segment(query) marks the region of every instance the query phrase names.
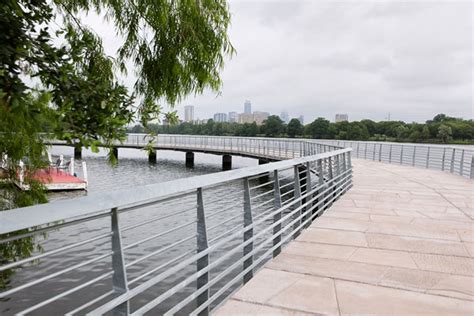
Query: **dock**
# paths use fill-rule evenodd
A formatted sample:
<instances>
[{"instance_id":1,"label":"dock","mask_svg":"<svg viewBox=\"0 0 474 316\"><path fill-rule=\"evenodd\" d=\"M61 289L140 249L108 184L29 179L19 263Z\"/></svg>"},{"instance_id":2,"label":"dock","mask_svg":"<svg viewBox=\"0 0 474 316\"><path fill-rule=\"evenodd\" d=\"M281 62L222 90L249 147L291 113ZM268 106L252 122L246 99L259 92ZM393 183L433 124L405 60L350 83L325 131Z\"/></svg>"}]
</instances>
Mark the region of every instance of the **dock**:
<instances>
[{"instance_id":1,"label":"dock","mask_svg":"<svg viewBox=\"0 0 474 316\"><path fill-rule=\"evenodd\" d=\"M49 168L47 169L41 169L35 172L32 178L38 181L44 185L47 191L55 191L78 190L87 190L87 181L62 170L55 168ZM25 190L29 190L29 185L22 182L16 181L15 183L20 189Z\"/></svg>"},{"instance_id":2,"label":"dock","mask_svg":"<svg viewBox=\"0 0 474 316\"><path fill-rule=\"evenodd\" d=\"M474 181L444 172L353 159L354 187L340 199L295 240L284 249L216 311L215 315L311 315L318 314L341 315L355 314L400 315L474 315L474 257L473 209Z\"/></svg>"}]
</instances>

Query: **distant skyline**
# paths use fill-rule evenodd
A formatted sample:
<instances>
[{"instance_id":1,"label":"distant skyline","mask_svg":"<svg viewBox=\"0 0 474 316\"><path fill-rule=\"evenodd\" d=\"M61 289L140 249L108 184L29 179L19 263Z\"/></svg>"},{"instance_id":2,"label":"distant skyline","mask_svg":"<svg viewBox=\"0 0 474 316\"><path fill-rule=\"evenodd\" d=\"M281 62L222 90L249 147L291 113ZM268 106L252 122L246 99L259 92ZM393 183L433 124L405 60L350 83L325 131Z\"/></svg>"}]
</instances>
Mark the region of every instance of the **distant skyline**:
<instances>
[{"instance_id":1,"label":"distant skyline","mask_svg":"<svg viewBox=\"0 0 474 316\"><path fill-rule=\"evenodd\" d=\"M301 114L305 116L307 123L321 116L333 121L336 113L347 113L351 120L370 119L379 121L387 118L390 112L391 120L418 121L423 122L440 113L467 119L473 118L472 97L472 2L440 1L436 2L420 1L366 1L362 2L318 1L230 1L232 16L231 40L237 51L237 55L227 62L223 75L224 86L219 96L209 92L203 95L186 99L177 109L186 104L194 104L201 115L210 115L215 112L229 111L242 108L245 99L252 100L252 108L277 114L287 110L291 117Z\"/></svg>"},{"instance_id":2,"label":"distant skyline","mask_svg":"<svg viewBox=\"0 0 474 316\"><path fill-rule=\"evenodd\" d=\"M392 120L424 122L439 113L469 119L473 119L472 80L473 59L472 52L473 20L472 13L473 5L471 1L307 1L229 0L232 23L229 36L238 54L228 60L222 73L223 86L219 94L207 91L202 95L188 97L175 107L182 119L185 105L195 105L195 117L208 118L218 112L243 111L244 100L249 99L252 103L252 110L265 111L277 115L286 110L292 118L303 114L307 123L318 117L324 117L332 121L336 113L348 113L350 120L370 119L378 121L386 119L389 112ZM91 15L84 19L103 37L107 53L113 55L122 41L109 31L110 27L99 17ZM135 79L132 74L122 79L127 86L132 87Z\"/></svg>"}]
</instances>

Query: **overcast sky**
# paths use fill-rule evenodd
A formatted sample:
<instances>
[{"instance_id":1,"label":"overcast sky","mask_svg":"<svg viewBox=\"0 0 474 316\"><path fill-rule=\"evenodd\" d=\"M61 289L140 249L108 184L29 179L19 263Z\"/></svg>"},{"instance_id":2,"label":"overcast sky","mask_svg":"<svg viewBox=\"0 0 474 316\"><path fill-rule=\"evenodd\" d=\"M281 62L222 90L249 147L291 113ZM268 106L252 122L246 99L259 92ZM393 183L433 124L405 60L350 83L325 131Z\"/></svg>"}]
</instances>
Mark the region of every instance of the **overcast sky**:
<instances>
[{"instance_id":1,"label":"overcast sky","mask_svg":"<svg viewBox=\"0 0 474 316\"><path fill-rule=\"evenodd\" d=\"M441 112L457 117L472 118L473 22L471 1L454 2L400 1L349 1L345 2L325 1L261 1L230 0L232 23L229 36L238 53L226 65L222 75L224 85L219 96L211 92L196 97L191 96L176 107L182 116L184 105L191 104L195 106L195 116L202 119L210 117L216 112L243 111L243 104L246 99L252 100L252 110L265 111L278 114L285 109L293 117L304 115L306 123L320 116L333 120L336 113L348 113L350 121L368 118L376 120L385 120L390 112L391 120L424 121ZM104 42L109 48L118 45L109 33Z\"/></svg>"}]
</instances>

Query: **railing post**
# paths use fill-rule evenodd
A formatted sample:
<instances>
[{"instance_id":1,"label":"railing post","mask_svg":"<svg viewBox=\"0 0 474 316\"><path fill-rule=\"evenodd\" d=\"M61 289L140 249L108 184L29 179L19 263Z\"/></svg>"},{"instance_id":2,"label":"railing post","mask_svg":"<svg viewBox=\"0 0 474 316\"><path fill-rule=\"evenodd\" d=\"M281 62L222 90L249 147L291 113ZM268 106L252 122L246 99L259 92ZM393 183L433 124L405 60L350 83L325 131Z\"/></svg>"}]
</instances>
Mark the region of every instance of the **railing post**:
<instances>
[{"instance_id":1,"label":"railing post","mask_svg":"<svg viewBox=\"0 0 474 316\"><path fill-rule=\"evenodd\" d=\"M455 148L452 149L452 154L450 166L450 173L454 173L454 168L455 152Z\"/></svg>"},{"instance_id":2,"label":"railing post","mask_svg":"<svg viewBox=\"0 0 474 316\"><path fill-rule=\"evenodd\" d=\"M324 160L321 159L317 160L317 164L318 182L318 189L317 194L321 196L320 197L316 202L318 203L321 201L323 201L319 207L317 208L324 208L324 202L326 198L326 194L324 194L320 195L322 191L324 191L325 190L324 185L324 176L323 165L323 161Z\"/></svg>"},{"instance_id":3,"label":"railing post","mask_svg":"<svg viewBox=\"0 0 474 316\"><path fill-rule=\"evenodd\" d=\"M471 159L471 164L470 175L470 179L474 179L474 156L472 156Z\"/></svg>"},{"instance_id":4,"label":"railing post","mask_svg":"<svg viewBox=\"0 0 474 316\"><path fill-rule=\"evenodd\" d=\"M465 150L463 149L461 153L460 169L460 173L461 177L463 175L464 163L464 156Z\"/></svg>"},{"instance_id":5,"label":"railing post","mask_svg":"<svg viewBox=\"0 0 474 316\"><path fill-rule=\"evenodd\" d=\"M281 197L280 186L279 175L278 170L274 170L274 210L277 210L281 208ZM273 235L279 234L276 236L274 236L273 240L273 244L274 246L280 242L281 240L281 223L280 223L273 228ZM273 219L274 223L280 220L282 216L281 211L278 211L273 217ZM279 246L273 250L273 257L276 257L281 251L281 245Z\"/></svg>"},{"instance_id":6,"label":"railing post","mask_svg":"<svg viewBox=\"0 0 474 316\"><path fill-rule=\"evenodd\" d=\"M393 145L391 143L389 150L389 163L391 163L392 157L392 149Z\"/></svg>"},{"instance_id":7,"label":"railing post","mask_svg":"<svg viewBox=\"0 0 474 316\"><path fill-rule=\"evenodd\" d=\"M412 166L415 166L416 150L417 146L414 146L412 160Z\"/></svg>"},{"instance_id":8,"label":"railing post","mask_svg":"<svg viewBox=\"0 0 474 316\"><path fill-rule=\"evenodd\" d=\"M197 249L198 253L203 251L208 248L207 232L205 216L203 198L202 188L198 188L197 191ZM207 254L197 260L197 272L205 268L209 265L209 255ZM197 278L197 289L207 286L209 278L209 273L207 272ZM201 305L208 300L209 296L209 289L205 291L197 297L197 306ZM202 311L199 315L209 315L209 306Z\"/></svg>"},{"instance_id":9,"label":"railing post","mask_svg":"<svg viewBox=\"0 0 474 316\"><path fill-rule=\"evenodd\" d=\"M251 206L250 191L250 187L248 178L245 178L244 181L244 228L248 226L252 225L253 221ZM248 244L249 245L244 246L243 253L244 257L253 251L253 241ZM253 228L249 228L246 232L245 230L243 238L245 242L253 237ZM243 271L249 267L253 264L253 255L248 258L249 259L244 260L243 267ZM244 275L243 280L244 284L248 282L253 276L253 268L249 272Z\"/></svg>"},{"instance_id":10,"label":"railing post","mask_svg":"<svg viewBox=\"0 0 474 316\"><path fill-rule=\"evenodd\" d=\"M121 235L118 217L118 209L114 207L111 211L111 225L112 235L111 239L112 249L112 270L113 268L112 284L114 292L118 294L123 294L128 292L128 288L126 272L122 244ZM113 309L113 315L129 315L129 303L128 301L119 305Z\"/></svg>"},{"instance_id":11,"label":"railing post","mask_svg":"<svg viewBox=\"0 0 474 316\"><path fill-rule=\"evenodd\" d=\"M347 161L348 159L347 164L347 168L349 168L347 169L352 168L351 160L351 156L352 152L348 152Z\"/></svg>"},{"instance_id":12,"label":"railing post","mask_svg":"<svg viewBox=\"0 0 474 316\"><path fill-rule=\"evenodd\" d=\"M306 193L308 194L306 198L306 203L305 212L306 214L305 219L309 218L310 219L307 225L308 226L311 224L312 220L312 215L311 211L312 207L312 194L308 193L311 192L312 188L311 177L311 166L310 162L307 162L306 165Z\"/></svg>"},{"instance_id":13,"label":"railing post","mask_svg":"<svg viewBox=\"0 0 474 316\"><path fill-rule=\"evenodd\" d=\"M429 168L429 164L430 152L430 148L432 147L428 147L426 161L426 168Z\"/></svg>"},{"instance_id":14,"label":"railing post","mask_svg":"<svg viewBox=\"0 0 474 316\"><path fill-rule=\"evenodd\" d=\"M298 166L294 166L294 199L296 200L300 199L301 195L301 186L299 173L300 173ZM301 208L302 204L301 200L300 200L295 203L295 207L298 209L299 207L299 211L295 214L298 219L299 217L299 220L294 224L294 228L296 231L294 234L293 238L296 238L300 233L302 219L301 218L301 213L302 215Z\"/></svg>"},{"instance_id":15,"label":"railing post","mask_svg":"<svg viewBox=\"0 0 474 316\"><path fill-rule=\"evenodd\" d=\"M376 149L376 145L374 142L373 147L373 161L375 161Z\"/></svg>"},{"instance_id":16,"label":"railing post","mask_svg":"<svg viewBox=\"0 0 474 316\"><path fill-rule=\"evenodd\" d=\"M369 144L365 143L364 154L364 159L367 159L367 149L368 145Z\"/></svg>"},{"instance_id":17,"label":"railing post","mask_svg":"<svg viewBox=\"0 0 474 316\"><path fill-rule=\"evenodd\" d=\"M357 158L359 158L359 143L357 143Z\"/></svg>"},{"instance_id":18,"label":"railing post","mask_svg":"<svg viewBox=\"0 0 474 316\"><path fill-rule=\"evenodd\" d=\"M400 165L404 164L403 163L403 159L404 147L405 146L401 145L400 160Z\"/></svg>"},{"instance_id":19,"label":"railing post","mask_svg":"<svg viewBox=\"0 0 474 316\"><path fill-rule=\"evenodd\" d=\"M446 146L443 150L442 159L441 170L444 171L445 169L445 160L446 150Z\"/></svg>"},{"instance_id":20,"label":"railing post","mask_svg":"<svg viewBox=\"0 0 474 316\"><path fill-rule=\"evenodd\" d=\"M382 144L380 144L379 148L379 152L378 161L381 162L382 150Z\"/></svg>"}]
</instances>

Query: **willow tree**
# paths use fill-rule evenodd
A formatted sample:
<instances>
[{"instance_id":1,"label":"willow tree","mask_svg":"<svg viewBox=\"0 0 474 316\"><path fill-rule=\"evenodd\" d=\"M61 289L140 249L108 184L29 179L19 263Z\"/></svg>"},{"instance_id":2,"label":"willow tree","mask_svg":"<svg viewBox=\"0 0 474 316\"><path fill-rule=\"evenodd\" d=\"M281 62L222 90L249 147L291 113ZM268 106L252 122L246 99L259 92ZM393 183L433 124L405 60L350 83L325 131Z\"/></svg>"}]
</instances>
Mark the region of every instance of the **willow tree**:
<instances>
[{"instance_id":1,"label":"willow tree","mask_svg":"<svg viewBox=\"0 0 474 316\"><path fill-rule=\"evenodd\" d=\"M225 0L57 0L50 1L42 0L4 0L0 6L0 152L8 155L11 168L8 176L16 177L15 168L19 160L27 156L30 170L40 167L45 147L39 132L47 132L72 143L95 147L98 141L111 145L113 141L124 139L126 124L137 116L146 127L148 122L164 116L171 120L176 120L176 113L172 107L190 93L201 93L206 89L217 91L222 84L219 72L223 67L225 57L233 54L234 50L227 36L230 19L230 14ZM110 22L121 43L115 56L107 56L104 51L102 40L98 34L87 26L81 18L88 13L95 13ZM129 90L117 80L118 74L134 73L137 80ZM23 197L21 205L42 202L42 198L38 196L32 200ZM17 205L20 199L13 197Z\"/></svg>"},{"instance_id":2,"label":"willow tree","mask_svg":"<svg viewBox=\"0 0 474 316\"><path fill-rule=\"evenodd\" d=\"M219 73L223 66L226 55L232 55L234 50L227 37L230 15L225 0L52 0L3 0L0 5L0 158L8 154L7 181L17 177L16 167L21 159L25 161L31 172L44 165L45 144L42 132L82 145L94 147L99 139L107 145L125 136L125 125L138 115L144 125L162 115L172 120L177 118L173 106L190 93L202 93L207 88L217 91L222 83ZM33 188L28 192L20 192L9 182L0 181L0 210L47 201L40 185L27 176L25 180ZM123 39L116 55L112 57L105 54L100 36L84 24L80 17L93 12L111 22L117 37ZM0 245L0 264L5 260L15 260L29 254L35 248L32 239L22 240ZM117 80L117 75L133 72L138 79L130 90ZM7 285L10 270L0 273L0 287Z\"/></svg>"}]
</instances>

